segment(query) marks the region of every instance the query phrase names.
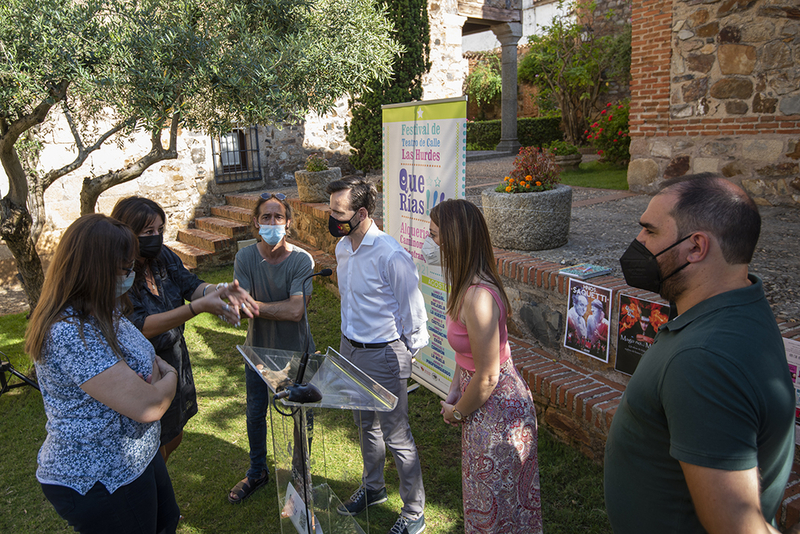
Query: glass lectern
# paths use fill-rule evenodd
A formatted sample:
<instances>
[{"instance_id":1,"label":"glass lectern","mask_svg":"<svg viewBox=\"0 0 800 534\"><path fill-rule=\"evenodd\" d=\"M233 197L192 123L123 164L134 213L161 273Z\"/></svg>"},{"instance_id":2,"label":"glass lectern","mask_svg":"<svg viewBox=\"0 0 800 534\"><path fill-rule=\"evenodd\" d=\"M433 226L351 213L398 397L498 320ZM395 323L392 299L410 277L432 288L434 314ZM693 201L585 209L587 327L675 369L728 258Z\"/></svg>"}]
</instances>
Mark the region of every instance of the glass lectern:
<instances>
[{"instance_id":1,"label":"glass lectern","mask_svg":"<svg viewBox=\"0 0 800 534\"><path fill-rule=\"evenodd\" d=\"M324 446L315 448L313 455L309 454L312 437L309 427L310 409L360 410L384 412L393 410L397 403L397 398L329 346L326 354L310 354L303 380L318 388L323 398L317 403L300 404L284 399L275 402L274 410L269 410L272 433L281 533L318 534L364 534L354 517L338 515L336 508L341 502L327 483L327 469ZM248 364L260 375L274 395L294 382L302 358L302 353L247 346L236 346ZM324 433L324 429L317 428L316 434Z\"/></svg>"}]
</instances>

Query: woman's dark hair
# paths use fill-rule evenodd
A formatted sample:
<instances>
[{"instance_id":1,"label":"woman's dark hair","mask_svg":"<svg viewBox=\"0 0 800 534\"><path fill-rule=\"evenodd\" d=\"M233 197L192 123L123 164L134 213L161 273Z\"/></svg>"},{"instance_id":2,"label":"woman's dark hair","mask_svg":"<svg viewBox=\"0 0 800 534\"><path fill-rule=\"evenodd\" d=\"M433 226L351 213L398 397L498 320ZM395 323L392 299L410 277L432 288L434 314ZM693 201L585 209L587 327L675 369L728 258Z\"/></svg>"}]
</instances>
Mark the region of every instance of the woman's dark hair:
<instances>
[{"instance_id":1,"label":"woman's dark hair","mask_svg":"<svg viewBox=\"0 0 800 534\"><path fill-rule=\"evenodd\" d=\"M147 198L135 196L131 196L119 200L114 207L110 216L122 222L130 227L135 235L139 235L145 227L152 223L158 215L166 225L167 219L164 210L155 202Z\"/></svg>"},{"instance_id":2,"label":"woman's dark hair","mask_svg":"<svg viewBox=\"0 0 800 534\"><path fill-rule=\"evenodd\" d=\"M464 199L451 199L438 204L431 210L430 217L432 222L438 226L443 271L446 284L450 286L447 307L448 314L452 317L458 317L467 291L476 277L495 285L510 317L511 311L509 301L497 269L488 228L484 218L478 207Z\"/></svg>"},{"instance_id":3,"label":"woman's dark hair","mask_svg":"<svg viewBox=\"0 0 800 534\"><path fill-rule=\"evenodd\" d=\"M26 335L25 350L34 360L39 362L44 341L52 325L62 319L62 314L67 307L72 307L80 324L80 334L83 340L84 325L91 315L114 352L121 357L122 351L116 339L114 326L117 306L116 290L119 269L128 267L138 253L138 241L129 227L121 222L101 214L89 214L81 217L71 224L63 234L47 272L39 301L31 316ZM130 309L130 301L124 296L119 300L123 305L123 312Z\"/></svg>"}]
</instances>

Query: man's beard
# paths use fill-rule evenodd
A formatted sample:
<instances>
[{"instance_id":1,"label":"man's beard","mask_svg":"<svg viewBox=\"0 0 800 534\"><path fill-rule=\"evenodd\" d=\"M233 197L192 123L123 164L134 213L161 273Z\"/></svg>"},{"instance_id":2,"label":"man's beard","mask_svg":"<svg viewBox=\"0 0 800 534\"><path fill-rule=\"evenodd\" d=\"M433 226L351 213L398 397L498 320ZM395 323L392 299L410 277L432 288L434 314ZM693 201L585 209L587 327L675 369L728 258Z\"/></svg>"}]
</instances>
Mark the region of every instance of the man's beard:
<instances>
[{"instance_id":1,"label":"man's beard","mask_svg":"<svg viewBox=\"0 0 800 534\"><path fill-rule=\"evenodd\" d=\"M676 302L679 297L686 291L688 285L684 268L677 273L672 274L683 265L685 261L681 262L678 258L678 249L677 248L670 250L665 253L662 260L659 264L659 269L662 276L670 276L661 283L660 296L669 302Z\"/></svg>"}]
</instances>

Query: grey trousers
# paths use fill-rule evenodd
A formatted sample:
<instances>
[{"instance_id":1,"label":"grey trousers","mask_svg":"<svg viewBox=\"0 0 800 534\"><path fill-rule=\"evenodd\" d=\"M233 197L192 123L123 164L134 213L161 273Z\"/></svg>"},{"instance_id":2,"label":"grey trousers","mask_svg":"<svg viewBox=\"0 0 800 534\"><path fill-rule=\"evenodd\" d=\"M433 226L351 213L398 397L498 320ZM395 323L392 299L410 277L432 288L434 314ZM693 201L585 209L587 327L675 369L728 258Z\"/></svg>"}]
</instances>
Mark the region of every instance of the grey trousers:
<instances>
[{"instance_id":1,"label":"grey trousers","mask_svg":"<svg viewBox=\"0 0 800 534\"><path fill-rule=\"evenodd\" d=\"M409 425L408 410L407 381L410 376L411 355L403 343L398 340L380 349L353 348L343 336L340 343L340 354L350 361L384 387L399 398L396 408L389 412L354 411L354 419L359 429L363 466L362 484L368 489L377 490L384 487L384 469L387 446L393 455L400 482L399 493L403 503L402 514L415 520L424 512L425 496L418 453Z\"/></svg>"}]
</instances>

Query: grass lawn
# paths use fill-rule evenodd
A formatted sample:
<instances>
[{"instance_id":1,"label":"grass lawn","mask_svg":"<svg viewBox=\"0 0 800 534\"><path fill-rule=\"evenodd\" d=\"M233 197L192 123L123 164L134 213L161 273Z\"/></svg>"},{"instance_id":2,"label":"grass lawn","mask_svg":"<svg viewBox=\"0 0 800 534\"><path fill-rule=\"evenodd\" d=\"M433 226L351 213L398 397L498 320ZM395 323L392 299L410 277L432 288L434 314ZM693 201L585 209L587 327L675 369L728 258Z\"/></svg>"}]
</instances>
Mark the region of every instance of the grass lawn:
<instances>
[{"instance_id":1,"label":"grass lawn","mask_svg":"<svg viewBox=\"0 0 800 534\"><path fill-rule=\"evenodd\" d=\"M567 185L574 186L608 189L628 190L627 175L627 169L624 167L620 167L607 163L601 163L596 161L581 163L577 170L565 171L561 173L561 182Z\"/></svg>"},{"instance_id":2,"label":"grass lawn","mask_svg":"<svg viewBox=\"0 0 800 534\"><path fill-rule=\"evenodd\" d=\"M281 533L275 483L271 483L238 506L227 503L227 491L244 476L249 464L245 419L244 363L235 346L244 342L246 327L234 328L205 313L187 323L186 338L189 346L198 393L199 413L187 424L183 443L171 457L168 466L183 518L178 533ZM39 392L26 386L0 396L0 532L16 533L72 531L46 500L35 477L37 451L45 437L45 417ZM602 469L570 447L556 441L544 428L539 429L539 458L544 525L546 534L611 533L603 502ZM425 517L431 534L463 533L459 429L443 424L439 415L439 397L422 387L409 396L410 420L421 458L427 500ZM357 436L350 411L317 410L312 460L326 456L328 482L341 499L347 498L360 481L361 465ZM318 349L339 345L339 302L329 282L317 282L308 316ZM25 313L0 317L0 349L20 372L30 372L31 365L21 351L26 323ZM401 506L396 470L388 454L386 473L389 501L370 509L370 532L383 534L392 526ZM232 279L232 267L200 274L204 280L215 283Z\"/></svg>"}]
</instances>

